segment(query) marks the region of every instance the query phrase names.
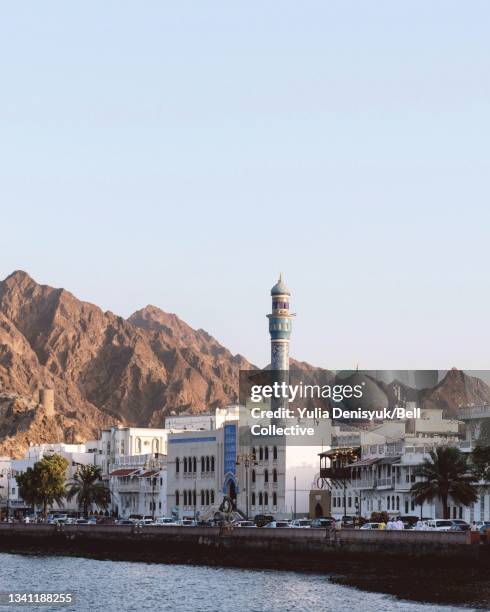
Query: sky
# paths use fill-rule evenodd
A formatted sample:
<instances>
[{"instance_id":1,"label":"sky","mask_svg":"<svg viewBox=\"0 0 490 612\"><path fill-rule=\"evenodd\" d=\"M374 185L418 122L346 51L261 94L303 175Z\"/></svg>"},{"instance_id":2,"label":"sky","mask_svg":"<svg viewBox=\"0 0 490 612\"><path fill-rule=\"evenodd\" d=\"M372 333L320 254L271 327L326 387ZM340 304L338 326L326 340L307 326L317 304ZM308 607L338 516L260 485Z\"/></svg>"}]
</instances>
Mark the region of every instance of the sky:
<instances>
[{"instance_id":1,"label":"sky","mask_svg":"<svg viewBox=\"0 0 490 612\"><path fill-rule=\"evenodd\" d=\"M415 1L195 2L46 2L0 3L0 279L21 268L39 282L68 289L78 297L124 316L150 303L177 314L195 328L204 328L234 352L239 352L261 367L270 360L266 313L270 311L270 289L282 271L292 292L292 310L297 313L291 343L291 356L330 369L490 368L489 283L490 71L489 2Z\"/></svg>"}]
</instances>

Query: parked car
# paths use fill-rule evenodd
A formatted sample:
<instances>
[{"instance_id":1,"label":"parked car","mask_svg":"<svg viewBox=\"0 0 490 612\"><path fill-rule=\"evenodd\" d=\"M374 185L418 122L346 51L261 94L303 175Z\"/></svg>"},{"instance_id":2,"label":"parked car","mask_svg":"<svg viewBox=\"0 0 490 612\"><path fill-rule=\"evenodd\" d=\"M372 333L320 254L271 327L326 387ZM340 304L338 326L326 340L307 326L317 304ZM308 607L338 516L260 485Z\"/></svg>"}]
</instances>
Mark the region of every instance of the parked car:
<instances>
[{"instance_id":1,"label":"parked car","mask_svg":"<svg viewBox=\"0 0 490 612\"><path fill-rule=\"evenodd\" d=\"M88 520L84 518L78 518L80 519L76 519L76 525L86 525L90 524Z\"/></svg>"},{"instance_id":2,"label":"parked car","mask_svg":"<svg viewBox=\"0 0 490 612\"><path fill-rule=\"evenodd\" d=\"M148 526L153 525L155 524L153 520L153 519L144 518L137 521L136 524L139 526Z\"/></svg>"},{"instance_id":3,"label":"parked car","mask_svg":"<svg viewBox=\"0 0 490 612\"><path fill-rule=\"evenodd\" d=\"M188 527L192 527L197 526L197 524L196 520L192 519L182 519L177 522L178 527L179 526Z\"/></svg>"},{"instance_id":4,"label":"parked car","mask_svg":"<svg viewBox=\"0 0 490 612\"><path fill-rule=\"evenodd\" d=\"M490 521L477 521L476 524L478 528L481 532L485 532L486 530L490 530Z\"/></svg>"},{"instance_id":5,"label":"parked car","mask_svg":"<svg viewBox=\"0 0 490 612\"><path fill-rule=\"evenodd\" d=\"M293 528L310 528L311 526L311 520L309 519L294 519L289 525Z\"/></svg>"},{"instance_id":6,"label":"parked car","mask_svg":"<svg viewBox=\"0 0 490 612\"><path fill-rule=\"evenodd\" d=\"M404 524L404 528L407 529L413 529L419 520L420 520L419 517L411 515L402 515L400 518L401 520Z\"/></svg>"},{"instance_id":7,"label":"parked car","mask_svg":"<svg viewBox=\"0 0 490 612\"><path fill-rule=\"evenodd\" d=\"M234 524L235 527L252 528L256 528L256 526L254 522L250 520L242 520L235 523Z\"/></svg>"},{"instance_id":8,"label":"parked car","mask_svg":"<svg viewBox=\"0 0 490 612\"><path fill-rule=\"evenodd\" d=\"M310 528L323 528L325 529L333 526L335 522L336 521L332 518L316 518L312 520L310 524Z\"/></svg>"},{"instance_id":9,"label":"parked car","mask_svg":"<svg viewBox=\"0 0 490 612\"><path fill-rule=\"evenodd\" d=\"M354 526L356 519L356 517L351 515L345 515L341 517L341 522L343 526Z\"/></svg>"},{"instance_id":10,"label":"parked car","mask_svg":"<svg viewBox=\"0 0 490 612\"><path fill-rule=\"evenodd\" d=\"M259 514L254 517L254 521L257 526L258 527L262 527L271 522L274 520L274 516L270 515Z\"/></svg>"},{"instance_id":11,"label":"parked car","mask_svg":"<svg viewBox=\"0 0 490 612\"><path fill-rule=\"evenodd\" d=\"M446 519L432 519L425 522L425 529L427 530L446 531L450 531L453 524L452 520Z\"/></svg>"},{"instance_id":12,"label":"parked car","mask_svg":"<svg viewBox=\"0 0 490 612\"><path fill-rule=\"evenodd\" d=\"M177 522L175 519L168 517L160 517L156 519L154 524L160 526L177 526Z\"/></svg>"},{"instance_id":13,"label":"parked car","mask_svg":"<svg viewBox=\"0 0 490 612\"><path fill-rule=\"evenodd\" d=\"M380 529L380 527L381 523L375 522L369 522L367 523L366 523L359 528L362 530L371 530Z\"/></svg>"},{"instance_id":14,"label":"parked car","mask_svg":"<svg viewBox=\"0 0 490 612\"><path fill-rule=\"evenodd\" d=\"M289 522L287 521L271 521L271 522L267 524L264 528L291 528Z\"/></svg>"},{"instance_id":15,"label":"parked car","mask_svg":"<svg viewBox=\"0 0 490 612\"><path fill-rule=\"evenodd\" d=\"M462 531L466 531L470 530L470 524L465 521L461 519L451 519L453 526L458 527L458 530Z\"/></svg>"}]
</instances>

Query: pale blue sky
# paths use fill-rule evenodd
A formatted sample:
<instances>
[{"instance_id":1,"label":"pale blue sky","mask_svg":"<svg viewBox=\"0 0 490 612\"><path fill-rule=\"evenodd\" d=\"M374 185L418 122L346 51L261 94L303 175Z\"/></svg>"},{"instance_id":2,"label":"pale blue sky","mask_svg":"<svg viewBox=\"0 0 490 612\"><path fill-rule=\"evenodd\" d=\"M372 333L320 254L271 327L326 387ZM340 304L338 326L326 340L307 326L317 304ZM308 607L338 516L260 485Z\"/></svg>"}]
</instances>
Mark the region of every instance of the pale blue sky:
<instances>
[{"instance_id":1,"label":"pale blue sky","mask_svg":"<svg viewBox=\"0 0 490 612\"><path fill-rule=\"evenodd\" d=\"M402 368L445 367L489 368L489 292L490 3L485 1L321 2L0 2L0 134L1 278L17 268L26 269L37 281L67 288L80 297L125 316L148 302L176 313L195 327L203 327L231 349L264 366L268 359L267 320L270 287L282 269L293 292L293 309L298 312L292 339L292 355L324 367Z\"/></svg>"}]
</instances>

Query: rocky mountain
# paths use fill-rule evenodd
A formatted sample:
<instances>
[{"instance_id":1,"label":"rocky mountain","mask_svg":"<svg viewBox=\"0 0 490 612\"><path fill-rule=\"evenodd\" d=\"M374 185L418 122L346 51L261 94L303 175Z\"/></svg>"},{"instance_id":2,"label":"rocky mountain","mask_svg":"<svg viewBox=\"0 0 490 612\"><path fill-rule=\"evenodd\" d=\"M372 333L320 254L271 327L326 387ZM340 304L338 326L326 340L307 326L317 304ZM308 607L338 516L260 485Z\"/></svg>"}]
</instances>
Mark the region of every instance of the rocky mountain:
<instances>
[{"instance_id":1,"label":"rocky mountain","mask_svg":"<svg viewBox=\"0 0 490 612\"><path fill-rule=\"evenodd\" d=\"M172 412L203 411L236 400L239 370L252 367L245 358L231 353L203 330L194 330L175 315L166 313L151 305L133 314L128 320L79 300L66 290L37 284L26 272L16 271L0 283L0 453L19 455L30 442L52 442L56 440L83 440L97 435L99 429L115 424L139 426L162 426L166 415ZM55 415L47 415L40 409L37 400L37 390L48 387L56 389Z\"/></svg>"},{"instance_id":2,"label":"rocky mountain","mask_svg":"<svg viewBox=\"0 0 490 612\"><path fill-rule=\"evenodd\" d=\"M461 370L454 368L449 370L443 379L435 386L421 392L421 399L425 407L429 408L435 406L444 409L444 414L448 417L457 418L459 413L459 408L463 406L483 404L490 404L490 387L479 378L467 374Z\"/></svg>"}]
</instances>

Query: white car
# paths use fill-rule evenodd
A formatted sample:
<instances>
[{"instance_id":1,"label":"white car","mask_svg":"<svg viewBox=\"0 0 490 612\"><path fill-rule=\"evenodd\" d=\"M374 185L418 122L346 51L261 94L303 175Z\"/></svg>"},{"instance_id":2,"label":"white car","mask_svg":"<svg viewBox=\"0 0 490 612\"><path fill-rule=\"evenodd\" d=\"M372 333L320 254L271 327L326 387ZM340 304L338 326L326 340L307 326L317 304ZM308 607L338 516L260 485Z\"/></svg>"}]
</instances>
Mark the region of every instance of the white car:
<instances>
[{"instance_id":1,"label":"white car","mask_svg":"<svg viewBox=\"0 0 490 612\"><path fill-rule=\"evenodd\" d=\"M453 525L452 521L448 519L433 519L425 521L425 525L424 530L446 531L450 531Z\"/></svg>"},{"instance_id":2,"label":"white car","mask_svg":"<svg viewBox=\"0 0 490 612\"><path fill-rule=\"evenodd\" d=\"M254 522L249 520L242 520L235 523L234 522L234 527L252 528L256 528L256 526Z\"/></svg>"},{"instance_id":3,"label":"white car","mask_svg":"<svg viewBox=\"0 0 490 612\"><path fill-rule=\"evenodd\" d=\"M178 525L177 521L172 518L162 517L160 517L156 519L154 524L158 526L176 526Z\"/></svg>"},{"instance_id":4,"label":"white car","mask_svg":"<svg viewBox=\"0 0 490 612\"><path fill-rule=\"evenodd\" d=\"M290 523L290 527L295 528L310 528L311 526L311 520L307 519L295 519Z\"/></svg>"},{"instance_id":5,"label":"white car","mask_svg":"<svg viewBox=\"0 0 490 612\"><path fill-rule=\"evenodd\" d=\"M362 530L379 530L380 528L381 523L375 522L370 522L366 523L359 528Z\"/></svg>"},{"instance_id":6,"label":"white car","mask_svg":"<svg viewBox=\"0 0 490 612\"><path fill-rule=\"evenodd\" d=\"M264 526L266 527L264 528L291 528L291 527L288 521L273 521Z\"/></svg>"}]
</instances>

